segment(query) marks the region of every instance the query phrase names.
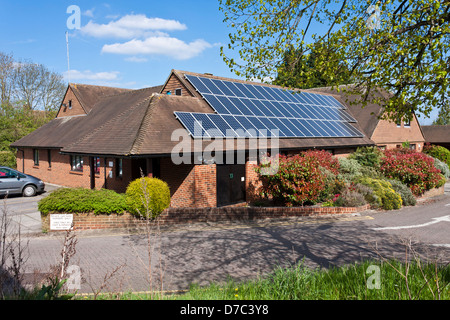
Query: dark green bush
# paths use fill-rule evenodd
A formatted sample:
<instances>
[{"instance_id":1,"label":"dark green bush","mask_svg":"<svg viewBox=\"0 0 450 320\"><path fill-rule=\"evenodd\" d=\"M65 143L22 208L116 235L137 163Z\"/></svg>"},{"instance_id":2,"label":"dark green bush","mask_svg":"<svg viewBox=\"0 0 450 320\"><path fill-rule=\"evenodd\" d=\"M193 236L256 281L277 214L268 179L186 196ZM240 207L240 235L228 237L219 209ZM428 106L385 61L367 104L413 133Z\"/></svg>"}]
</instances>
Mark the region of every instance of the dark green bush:
<instances>
[{"instance_id":1,"label":"dark green bush","mask_svg":"<svg viewBox=\"0 0 450 320\"><path fill-rule=\"evenodd\" d=\"M423 151L425 153L432 157L436 158L445 163L450 167L450 150L444 147L435 145L425 145Z\"/></svg>"},{"instance_id":2,"label":"dark green bush","mask_svg":"<svg viewBox=\"0 0 450 320\"><path fill-rule=\"evenodd\" d=\"M12 168L16 168L16 157L14 153L10 151L0 151L0 166L6 166Z\"/></svg>"},{"instance_id":3,"label":"dark green bush","mask_svg":"<svg viewBox=\"0 0 450 320\"><path fill-rule=\"evenodd\" d=\"M148 218L154 218L163 212L162 211L170 206L171 197L170 194L170 190L166 182L156 178L142 177L130 183L126 191L126 201L128 209L132 214Z\"/></svg>"},{"instance_id":4,"label":"dark green bush","mask_svg":"<svg viewBox=\"0 0 450 320\"><path fill-rule=\"evenodd\" d=\"M102 189L100 190L93 190L81 188L60 188L39 201L38 206L39 211L44 215L46 215L52 212L77 213L82 213L107 214L114 213L121 214L127 210L125 198L125 194L119 194L111 190Z\"/></svg>"},{"instance_id":5,"label":"dark green bush","mask_svg":"<svg viewBox=\"0 0 450 320\"><path fill-rule=\"evenodd\" d=\"M376 147L359 147L356 151L349 156L348 159L353 159L363 166L371 167L374 168L378 169L380 165L380 161L383 155L383 153Z\"/></svg>"}]
</instances>

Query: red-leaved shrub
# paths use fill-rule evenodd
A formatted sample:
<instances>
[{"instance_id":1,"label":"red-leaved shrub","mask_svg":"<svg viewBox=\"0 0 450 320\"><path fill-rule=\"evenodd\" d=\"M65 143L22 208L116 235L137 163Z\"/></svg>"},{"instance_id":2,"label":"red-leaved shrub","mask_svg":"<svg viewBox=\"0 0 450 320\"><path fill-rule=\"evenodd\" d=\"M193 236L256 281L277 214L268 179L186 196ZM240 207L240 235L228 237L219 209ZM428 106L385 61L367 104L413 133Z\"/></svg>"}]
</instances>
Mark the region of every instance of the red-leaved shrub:
<instances>
[{"instance_id":1,"label":"red-leaved shrub","mask_svg":"<svg viewBox=\"0 0 450 320\"><path fill-rule=\"evenodd\" d=\"M385 151L384 156L381 160L381 171L388 179L396 179L406 184L416 196L422 194L426 191L436 187L441 179L440 170L436 169L434 165L434 159L422 153L404 149L399 150L395 149Z\"/></svg>"},{"instance_id":2,"label":"red-leaved shrub","mask_svg":"<svg viewBox=\"0 0 450 320\"><path fill-rule=\"evenodd\" d=\"M340 165L338 159L336 158L330 153L326 151L322 150L309 150L301 153L301 155L309 161L317 166L319 166L329 170L335 174L338 174Z\"/></svg>"},{"instance_id":3,"label":"red-leaved shrub","mask_svg":"<svg viewBox=\"0 0 450 320\"><path fill-rule=\"evenodd\" d=\"M324 192L326 185L326 175L319 169L323 166L331 171L336 172L339 164L330 154L324 151L308 151L300 155L286 156L280 155L277 163L278 169L276 173L269 175L260 175L262 185L261 189L262 195L272 198L276 203L287 206L293 206L302 205L306 203L315 203ZM257 167L257 172L261 173L261 169L264 168L264 164Z\"/></svg>"}]
</instances>

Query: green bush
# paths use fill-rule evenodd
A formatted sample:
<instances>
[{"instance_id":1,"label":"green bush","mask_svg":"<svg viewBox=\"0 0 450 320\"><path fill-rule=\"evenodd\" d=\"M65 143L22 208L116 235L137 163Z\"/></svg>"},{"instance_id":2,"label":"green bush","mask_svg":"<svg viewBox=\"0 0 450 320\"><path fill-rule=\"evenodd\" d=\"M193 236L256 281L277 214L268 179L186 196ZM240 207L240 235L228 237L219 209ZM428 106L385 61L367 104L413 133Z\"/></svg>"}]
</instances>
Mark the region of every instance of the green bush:
<instances>
[{"instance_id":1,"label":"green bush","mask_svg":"<svg viewBox=\"0 0 450 320\"><path fill-rule=\"evenodd\" d=\"M111 190L102 189L100 190L93 190L81 188L60 188L39 201L38 206L39 211L44 215L46 215L52 212L75 213L83 213L106 214L116 213L121 214L127 210L125 198L125 194L119 194Z\"/></svg>"},{"instance_id":2,"label":"green bush","mask_svg":"<svg viewBox=\"0 0 450 320\"><path fill-rule=\"evenodd\" d=\"M425 145L423 151L425 153L434 158L436 158L445 163L450 167L450 151L446 148L441 146L431 145Z\"/></svg>"},{"instance_id":3,"label":"green bush","mask_svg":"<svg viewBox=\"0 0 450 320\"><path fill-rule=\"evenodd\" d=\"M0 151L0 166L6 166L12 168L16 168L16 157L14 153L10 151Z\"/></svg>"},{"instance_id":4,"label":"green bush","mask_svg":"<svg viewBox=\"0 0 450 320\"><path fill-rule=\"evenodd\" d=\"M338 160L340 164L340 170L339 168L340 173L344 174L348 174L352 176L362 175L361 174L362 165L355 159L342 157L343 158L338 158Z\"/></svg>"},{"instance_id":5,"label":"green bush","mask_svg":"<svg viewBox=\"0 0 450 320\"><path fill-rule=\"evenodd\" d=\"M352 159L353 159L363 166L371 167L377 169L380 165L380 161L383 155L381 151L376 147L359 147L359 148L347 158Z\"/></svg>"},{"instance_id":6,"label":"green bush","mask_svg":"<svg viewBox=\"0 0 450 320\"><path fill-rule=\"evenodd\" d=\"M156 178L143 177L131 182L127 188L126 193L126 201L128 209L132 214L147 218L154 218L163 212L162 211L170 206L171 197L170 194L170 190L166 182Z\"/></svg>"},{"instance_id":7,"label":"green bush","mask_svg":"<svg viewBox=\"0 0 450 320\"><path fill-rule=\"evenodd\" d=\"M362 177L358 179L358 183L365 185L371 188L377 197L376 200L376 204L380 207L386 210L400 209L402 205L402 199L400 195L393 189L391 184L387 181L382 180L378 179L374 179L367 177Z\"/></svg>"},{"instance_id":8,"label":"green bush","mask_svg":"<svg viewBox=\"0 0 450 320\"><path fill-rule=\"evenodd\" d=\"M408 206L412 206L416 205L416 199L410 189L407 185L398 180L392 179L388 179L387 181L391 184L392 188L401 196L403 205Z\"/></svg>"},{"instance_id":9,"label":"green bush","mask_svg":"<svg viewBox=\"0 0 450 320\"><path fill-rule=\"evenodd\" d=\"M433 157L434 161L434 165L437 169L441 171L441 173L446 179L450 179L450 170L448 165L442 161L438 159Z\"/></svg>"}]
</instances>

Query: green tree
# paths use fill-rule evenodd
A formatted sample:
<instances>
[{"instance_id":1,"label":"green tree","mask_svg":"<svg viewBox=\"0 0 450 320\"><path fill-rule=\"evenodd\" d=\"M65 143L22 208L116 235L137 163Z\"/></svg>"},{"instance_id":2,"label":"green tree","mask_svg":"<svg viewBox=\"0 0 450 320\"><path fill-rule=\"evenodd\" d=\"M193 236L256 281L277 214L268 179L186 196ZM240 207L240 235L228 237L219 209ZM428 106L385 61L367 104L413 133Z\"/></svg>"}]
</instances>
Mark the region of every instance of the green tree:
<instances>
[{"instance_id":1,"label":"green tree","mask_svg":"<svg viewBox=\"0 0 450 320\"><path fill-rule=\"evenodd\" d=\"M450 125L450 105L446 104L448 105L444 106L441 108L437 117L433 122L433 125Z\"/></svg>"},{"instance_id":2,"label":"green tree","mask_svg":"<svg viewBox=\"0 0 450 320\"><path fill-rule=\"evenodd\" d=\"M387 0L375 1L343 0L220 0L220 10L226 15L224 20L234 31L229 34L229 45L221 48L221 55L230 68L239 76L249 79L275 79L284 59L285 51L294 49L300 61L318 45L323 49L316 60L315 69L306 69L306 78L313 78L313 73L320 72L327 80L339 74L340 62L347 63L354 84L341 89L349 93L361 95L361 99L354 102L365 105L369 102L382 104L385 108L382 117L394 120L411 119L413 111L429 116L432 109L442 109L449 99L450 61L449 53L450 43L450 0ZM336 59L325 59L331 53L335 55ZM238 53L238 57L233 56L234 51Z\"/></svg>"},{"instance_id":3,"label":"green tree","mask_svg":"<svg viewBox=\"0 0 450 320\"><path fill-rule=\"evenodd\" d=\"M301 49L297 49L291 48L285 51L282 63L281 64L277 71L277 77L274 81L274 84L286 87L305 89L312 88L334 86L351 83L351 73L346 63L339 60L332 51L327 51L328 55L323 55L319 54L323 51L323 47L318 44L316 44L309 54L303 55L301 54ZM318 70L316 66L321 64L320 58L335 62L339 71L336 75L326 76Z\"/></svg>"}]
</instances>

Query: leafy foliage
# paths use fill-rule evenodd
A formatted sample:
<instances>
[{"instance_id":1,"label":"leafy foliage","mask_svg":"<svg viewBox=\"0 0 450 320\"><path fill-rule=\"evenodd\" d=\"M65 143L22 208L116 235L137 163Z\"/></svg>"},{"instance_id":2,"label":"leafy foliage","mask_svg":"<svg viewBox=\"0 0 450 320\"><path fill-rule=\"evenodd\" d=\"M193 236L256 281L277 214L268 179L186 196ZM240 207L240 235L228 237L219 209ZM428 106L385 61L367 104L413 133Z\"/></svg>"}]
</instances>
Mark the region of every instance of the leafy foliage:
<instances>
[{"instance_id":1,"label":"leafy foliage","mask_svg":"<svg viewBox=\"0 0 450 320\"><path fill-rule=\"evenodd\" d=\"M442 178L438 169L434 165L434 160L425 154L409 150L395 150L387 150L384 157L382 159L380 171L389 179L396 179L406 184L416 196L423 194L424 192L437 186L440 182Z\"/></svg>"},{"instance_id":2,"label":"leafy foliage","mask_svg":"<svg viewBox=\"0 0 450 320\"><path fill-rule=\"evenodd\" d=\"M393 179L389 179L387 180L391 185L393 190L394 190L401 196L402 202L404 206L413 206L417 203L416 199L408 186L401 182L401 181Z\"/></svg>"},{"instance_id":3,"label":"leafy foliage","mask_svg":"<svg viewBox=\"0 0 450 320\"><path fill-rule=\"evenodd\" d=\"M126 201L128 209L133 214L146 218L153 218L161 214L163 210L169 207L171 199L170 190L166 182L156 178L143 177L131 182L127 188L126 193Z\"/></svg>"},{"instance_id":4,"label":"leafy foliage","mask_svg":"<svg viewBox=\"0 0 450 320\"><path fill-rule=\"evenodd\" d=\"M435 145L425 144L423 151L425 153L445 163L450 167L450 150L444 147Z\"/></svg>"},{"instance_id":5,"label":"leafy foliage","mask_svg":"<svg viewBox=\"0 0 450 320\"><path fill-rule=\"evenodd\" d=\"M300 155L288 156L280 155L278 161L278 171L272 175L261 175L260 177L262 184L261 190L263 196L270 197L277 203L288 206L293 206L302 205L306 203L314 203L318 200L325 188L325 175L317 165L317 159L313 157L304 157ZM259 174L265 166L261 165L255 169Z\"/></svg>"},{"instance_id":6,"label":"leafy foliage","mask_svg":"<svg viewBox=\"0 0 450 320\"><path fill-rule=\"evenodd\" d=\"M107 214L114 213L121 214L127 210L125 198L125 195L117 193L111 190L102 189L100 190L95 190L79 188L60 188L39 201L38 206L39 211L44 215L54 212L71 213L82 213Z\"/></svg>"},{"instance_id":7,"label":"leafy foliage","mask_svg":"<svg viewBox=\"0 0 450 320\"><path fill-rule=\"evenodd\" d=\"M362 177L357 180L360 184L366 185L371 188L377 197L374 199L377 205L385 210L400 209L402 205L402 200L401 196L392 189L392 185L388 182L383 180L368 178L370 177Z\"/></svg>"},{"instance_id":8,"label":"leafy foliage","mask_svg":"<svg viewBox=\"0 0 450 320\"><path fill-rule=\"evenodd\" d=\"M379 168L380 164L381 157L383 156L382 152L376 147L360 147L347 158L356 160L360 165L375 168Z\"/></svg>"},{"instance_id":9,"label":"leafy foliage","mask_svg":"<svg viewBox=\"0 0 450 320\"><path fill-rule=\"evenodd\" d=\"M371 2L354 0L344 1L314 0L310 1L240 0L220 0L220 9L224 14L224 21L231 29L228 46L221 48L221 55L230 69L240 77L265 81L276 79L279 70L283 70L281 79L287 86L297 81L297 64L304 65L311 53L315 52L314 68L301 68L303 83L311 87L317 79L316 74L320 74L323 78L333 80L341 74L344 62L354 84L341 89L347 92L356 94L361 98L354 102L365 104L369 101L385 106L382 117L395 120L412 118L412 110L428 116L433 108L441 109L448 105L450 78L448 62L450 36L450 1L419 0L396 1L384 0L373 6ZM284 64L287 54L290 61L299 61L299 63ZM328 24L328 28L314 28ZM311 30L323 30L320 34ZM292 70L285 70L288 65Z\"/></svg>"}]
</instances>

